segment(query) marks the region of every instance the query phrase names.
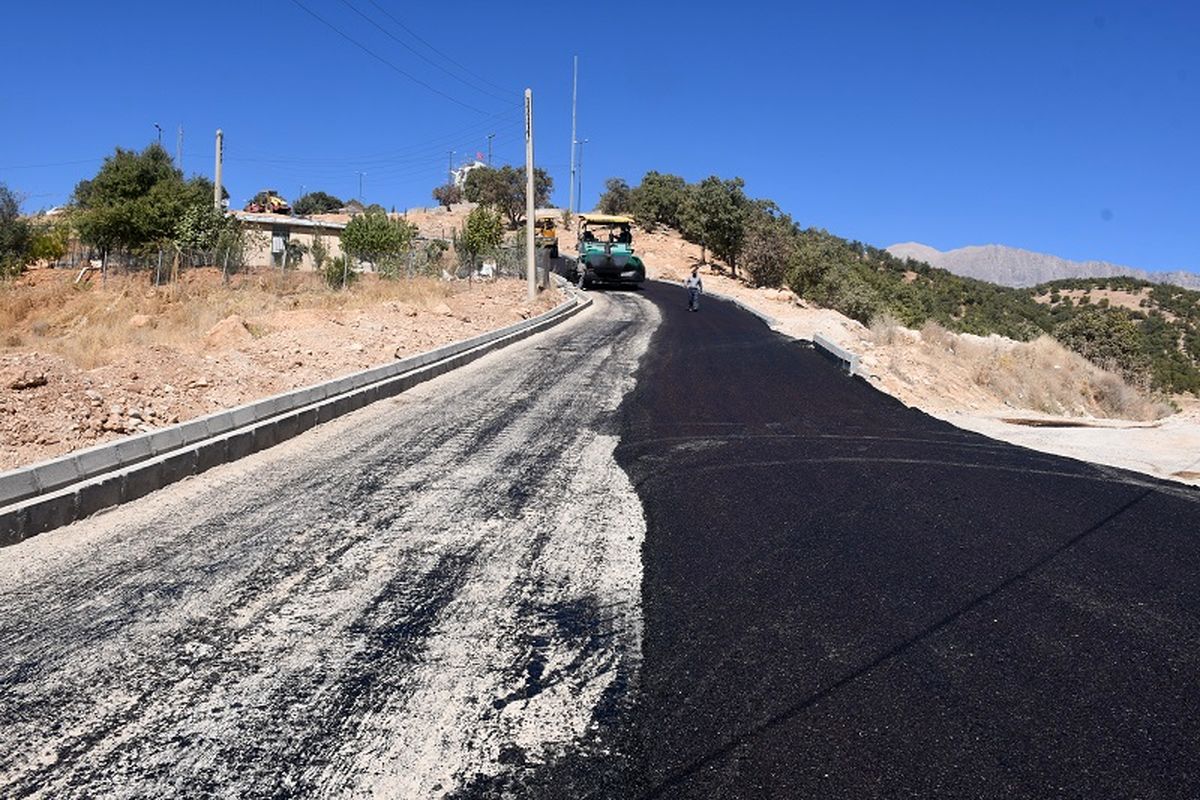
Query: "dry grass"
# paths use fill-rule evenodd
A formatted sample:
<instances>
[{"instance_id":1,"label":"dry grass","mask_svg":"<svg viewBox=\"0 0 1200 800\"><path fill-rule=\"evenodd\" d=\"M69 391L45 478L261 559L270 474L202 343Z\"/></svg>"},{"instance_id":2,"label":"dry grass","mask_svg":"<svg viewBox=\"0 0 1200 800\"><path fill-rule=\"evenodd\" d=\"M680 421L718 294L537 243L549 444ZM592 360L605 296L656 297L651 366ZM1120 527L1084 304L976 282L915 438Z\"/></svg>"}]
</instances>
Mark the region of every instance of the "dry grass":
<instances>
[{"instance_id":1,"label":"dry grass","mask_svg":"<svg viewBox=\"0 0 1200 800\"><path fill-rule=\"evenodd\" d=\"M876 316L872 319L869 328L870 340L876 345L882 346L895 344L901 335L901 326L898 320L892 315L887 312Z\"/></svg>"},{"instance_id":2,"label":"dry grass","mask_svg":"<svg viewBox=\"0 0 1200 800\"><path fill-rule=\"evenodd\" d=\"M943 330L933 332L934 347L951 353L968 367L972 381L1011 406L1030 409L1053 415L1077 416L1086 415L1137 420L1159 419L1172 413L1172 409L1128 384L1119 375L1100 369L1046 335L1028 343L1013 343L958 336ZM947 347L950 337L957 341Z\"/></svg>"},{"instance_id":3,"label":"dry grass","mask_svg":"<svg viewBox=\"0 0 1200 800\"><path fill-rule=\"evenodd\" d=\"M130 346L164 346L183 349L195 348L218 321L235 314L249 320L279 311L302 309L359 309L393 301L423 309L444 301L455 289L437 279L385 280L368 275L344 292L327 288L315 274L266 274L239 276L227 287L216 270L192 270L174 286L156 288L147 284L145 276L110 276L107 282L75 285L67 271L37 271L18 281L0 284L0 348L30 347L62 356L85 370L113 362Z\"/></svg>"}]
</instances>

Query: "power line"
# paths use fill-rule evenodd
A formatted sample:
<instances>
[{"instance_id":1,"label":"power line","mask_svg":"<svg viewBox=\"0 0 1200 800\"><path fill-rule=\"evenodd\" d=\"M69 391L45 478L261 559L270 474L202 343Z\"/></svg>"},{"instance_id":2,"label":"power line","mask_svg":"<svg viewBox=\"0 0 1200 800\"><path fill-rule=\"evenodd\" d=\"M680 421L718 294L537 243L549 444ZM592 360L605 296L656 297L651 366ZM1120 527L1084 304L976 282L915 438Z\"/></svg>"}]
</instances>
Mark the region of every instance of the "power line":
<instances>
[{"instance_id":1,"label":"power line","mask_svg":"<svg viewBox=\"0 0 1200 800\"><path fill-rule=\"evenodd\" d=\"M352 44L378 61L409 80L423 87L429 91L462 107L480 114L489 113L484 110L464 102L438 89L407 72L350 36L324 18L313 11L298 0L291 0L292 3Z\"/></svg>"},{"instance_id":2,"label":"power line","mask_svg":"<svg viewBox=\"0 0 1200 800\"><path fill-rule=\"evenodd\" d=\"M508 103L512 98L500 95L488 89L480 87L462 78L426 56L403 40L393 34L368 15L353 5L347 0L339 0L345 5L389 38L396 42L415 55L469 88Z\"/></svg>"},{"instance_id":3,"label":"power line","mask_svg":"<svg viewBox=\"0 0 1200 800\"><path fill-rule=\"evenodd\" d=\"M28 169L51 168L63 166L69 166L94 163L103 161L105 157L96 157L92 158L70 161L34 164L6 166L0 167L0 170L15 170Z\"/></svg>"},{"instance_id":4,"label":"power line","mask_svg":"<svg viewBox=\"0 0 1200 800\"><path fill-rule=\"evenodd\" d=\"M400 20L373 0L367 1L407 33L430 50L439 55L448 62L483 83L510 95L515 94L512 90L501 87L469 69L424 39Z\"/></svg>"},{"instance_id":5,"label":"power line","mask_svg":"<svg viewBox=\"0 0 1200 800\"><path fill-rule=\"evenodd\" d=\"M367 155L345 156L290 157L271 155L259 155L249 152L227 160L304 165L311 165L315 168L327 166L401 162L420 158L425 153L446 149L451 144L462 142L477 135L481 135L483 130L494 130L506 132L515 129L521 125L520 119L513 117L506 123L497 125L494 118L486 122L460 129L404 148Z\"/></svg>"}]
</instances>

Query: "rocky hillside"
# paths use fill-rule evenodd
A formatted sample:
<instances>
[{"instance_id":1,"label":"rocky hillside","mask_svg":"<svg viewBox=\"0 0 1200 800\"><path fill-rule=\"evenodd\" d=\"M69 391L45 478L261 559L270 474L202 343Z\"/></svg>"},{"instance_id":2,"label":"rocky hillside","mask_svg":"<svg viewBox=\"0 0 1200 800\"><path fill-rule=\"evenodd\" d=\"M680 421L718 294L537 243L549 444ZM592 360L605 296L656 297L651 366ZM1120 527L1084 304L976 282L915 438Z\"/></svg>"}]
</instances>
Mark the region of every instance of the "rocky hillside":
<instances>
[{"instance_id":1,"label":"rocky hillside","mask_svg":"<svg viewBox=\"0 0 1200 800\"><path fill-rule=\"evenodd\" d=\"M999 245L969 246L944 252L920 243L910 242L889 246L887 251L897 257L918 260L961 276L974 278L1010 287L1028 287L1064 279L1128 276L1157 283L1171 284L1188 288L1200 288L1200 274L1182 271L1166 272L1153 272L1100 261L1073 261L1052 255Z\"/></svg>"}]
</instances>

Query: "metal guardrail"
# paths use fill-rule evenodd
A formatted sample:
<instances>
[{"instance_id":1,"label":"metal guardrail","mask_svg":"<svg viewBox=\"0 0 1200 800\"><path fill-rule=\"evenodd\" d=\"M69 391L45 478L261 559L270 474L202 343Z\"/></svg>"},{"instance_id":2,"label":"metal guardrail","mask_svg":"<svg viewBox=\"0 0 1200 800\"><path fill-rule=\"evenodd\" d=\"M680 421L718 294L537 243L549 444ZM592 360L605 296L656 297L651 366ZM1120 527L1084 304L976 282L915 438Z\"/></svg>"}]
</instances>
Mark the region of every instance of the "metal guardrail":
<instances>
[{"instance_id":1,"label":"metal guardrail","mask_svg":"<svg viewBox=\"0 0 1200 800\"><path fill-rule=\"evenodd\" d=\"M181 479L277 444L316 425L395 394L561 322L590 305L592 301L572 294L571 298L548 312L509 326L404 359L143 434L129 437L0 474L0 546L9 545L143 495Z\"/></svg>"}]
</instances>

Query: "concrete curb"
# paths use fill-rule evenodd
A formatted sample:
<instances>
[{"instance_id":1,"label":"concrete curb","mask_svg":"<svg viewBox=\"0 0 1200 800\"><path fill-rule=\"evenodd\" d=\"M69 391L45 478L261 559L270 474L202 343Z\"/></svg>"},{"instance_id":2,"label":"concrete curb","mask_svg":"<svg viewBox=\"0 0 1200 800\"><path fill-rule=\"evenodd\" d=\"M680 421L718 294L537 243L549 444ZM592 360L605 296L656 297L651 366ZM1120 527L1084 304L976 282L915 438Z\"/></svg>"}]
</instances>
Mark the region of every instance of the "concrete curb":
<instances>
[{"instance_id":1,"label":"concrete curb","mask_svg":"<svg viewBox=\"0 0 1200 800\"><path fill-rule=\"evenodd\" d=\"M849 374L856 376L859 372L859 356L818 334L814 334L813 343L819 353L844 366Z\"/></svg>"},{"instance_id":2,"label":"concrete curb","mask_svg":"<svg viewBox=\"0 0 1200 800\"><path fill-rule=\"evenodd\" d=\"M0 474L0 547L11 545L119 504L136 499L176 481L278 444L315 426L404 391L569 319L592 304L592 300L572 292L570 299L537 317L401 360L147 433L141 434Z\"/></svg>"}]
</instances>

